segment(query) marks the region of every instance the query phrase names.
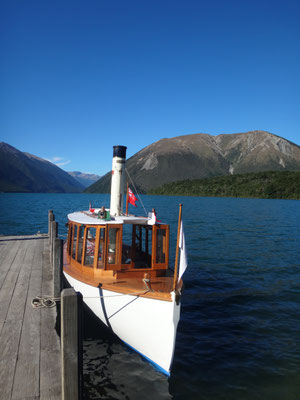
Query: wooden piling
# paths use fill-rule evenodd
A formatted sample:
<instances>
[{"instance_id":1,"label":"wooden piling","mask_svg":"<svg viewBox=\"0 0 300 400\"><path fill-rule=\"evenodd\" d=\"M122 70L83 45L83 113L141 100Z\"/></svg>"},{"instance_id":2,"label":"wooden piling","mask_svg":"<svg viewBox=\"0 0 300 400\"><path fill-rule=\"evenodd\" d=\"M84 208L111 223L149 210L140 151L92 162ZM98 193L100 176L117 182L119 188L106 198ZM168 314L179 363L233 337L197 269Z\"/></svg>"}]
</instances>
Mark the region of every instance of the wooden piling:
<instances>
[{"instance_id":1,"label":"wooden piling","mask_svg":"<svg viewBox=\"0 0 300 400\"><path fill-rule=\"evenodd\" d=\"M52 223L55 219L55 217L52 210L49 210L48 213L48 228L49 242L49 246L51 242L51 233Z\"/></svg>"},{"instance_id":2,"label":"wooden piling","mask_svg":"<svg viewBox=\"0 0 300 400\"><path fill-rule=\"evenodd\" d=\"M77 292L72 288L68 288L63 290L61 294L61 360L62 382L62 400L76 400L82 398L82 297L81 293Z\"/></svg>"},{"instance_id":3,"label":"wooden piling","mask_svg":"<svg viewBox=\"0 0 300 400\"><path fill-rule=\"evenodd\" d=\"M49 210L48 213L48 234L50 238L51 224L51 223L54 219L53 210Z\"/></svg>"},{"instance_id":4,"label":"wooden piling","mask_svg":"<svg viewBox=\"0 0 300 400\"><path fill-rule=\"evenodd\" d=\"M57 239L58 233L58 223L54 221L52 221L51 226L50 243L50 263L52 266L53 268L54 262L54 244L56 237Z\"/></svg>"},{"instance_id":5,"label":"wooden piling","mask_svg":"<svg viewBox=\"0 0 300 400\"><path fill-rule=\"evenodd\" d=\"M62 286L62 279L63 257L63 240L59 239L60 238L55 238L54 245L54 255L53 260L54 258L53 267L53 294L54 298L59 298L61 294Z\"/></svg>"}]
</instances>

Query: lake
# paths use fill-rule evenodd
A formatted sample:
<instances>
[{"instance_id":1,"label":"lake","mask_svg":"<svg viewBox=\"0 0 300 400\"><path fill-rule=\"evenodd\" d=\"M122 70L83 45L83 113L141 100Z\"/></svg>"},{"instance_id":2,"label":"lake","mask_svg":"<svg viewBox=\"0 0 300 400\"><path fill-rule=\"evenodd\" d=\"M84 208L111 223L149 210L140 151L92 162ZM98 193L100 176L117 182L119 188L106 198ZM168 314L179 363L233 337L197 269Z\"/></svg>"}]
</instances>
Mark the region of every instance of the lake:
<instances>
[{"instance_id":1,"label":"lake","mask_svg":"<svg viewBox=\"0 0 300 400\"><path fill-rule=\"evenodd\" d=\"M85 321L84 364L85 399L151 399L256 400L300 400L300 236L300 201L284 200L151 196L140 196L147 211L155 207L159 221L170 222L171 236L170 263L174 264L178 209L178 204L183 203L183 216L189 265L184 275L184 291L172 373L169 379L155 370L137 354L128 348L95 321ZM0 193L0 234L8 235L46 233L48 228L48 210L52 209L59 224L59 235L66 235L65 222L67 213L80 209L88 209L90 200L94 206L109 205L109 195L99 194L10 194ZM145 215L139 201L136 211L138 215Z\"/></svg>"}]
</instances>

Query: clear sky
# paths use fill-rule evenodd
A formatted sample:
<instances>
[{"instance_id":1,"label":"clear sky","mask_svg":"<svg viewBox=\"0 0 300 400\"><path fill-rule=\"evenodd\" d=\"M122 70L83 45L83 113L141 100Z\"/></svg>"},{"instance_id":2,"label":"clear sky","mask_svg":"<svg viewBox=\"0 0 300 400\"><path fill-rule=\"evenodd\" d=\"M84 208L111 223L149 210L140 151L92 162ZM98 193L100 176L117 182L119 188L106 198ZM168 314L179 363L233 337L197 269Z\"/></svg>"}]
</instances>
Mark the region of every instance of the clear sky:
<instances>
[{"instance_id":1,"label":"clear sky","mask_svg":"<svg viewBox=\"0 0 300 400\"><path fill-rule=\"evenodd\" d=\"M55 162L67 171L78 171L103 174L111 168L112 145L126 145L128 158L144 147L162 138L195 133L208 133L214 135L262 129L283 137L300 146L300 0L294 0L197 0L104 0L8 0L2 0L0 8L0 139L21 150Z\"/></svg>"}]
</instances>

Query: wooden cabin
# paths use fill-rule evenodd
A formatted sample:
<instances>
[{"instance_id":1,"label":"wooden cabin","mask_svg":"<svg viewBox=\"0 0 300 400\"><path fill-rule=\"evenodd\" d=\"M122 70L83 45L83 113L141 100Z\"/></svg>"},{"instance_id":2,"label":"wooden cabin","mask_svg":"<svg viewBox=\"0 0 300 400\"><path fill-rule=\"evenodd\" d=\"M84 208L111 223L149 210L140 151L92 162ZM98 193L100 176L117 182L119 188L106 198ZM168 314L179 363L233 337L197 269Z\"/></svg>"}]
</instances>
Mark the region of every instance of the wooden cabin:
<instances>
[{"instance_id":1,"label":"wooden cabin","mask_svg":"<svg viewBox=\"0 0 300 400\"><path fill-rule=\"evenodd\" d=\"M134 288L145 289L145 277L150 281L151 291L165 292L169 294L172 289L172 272L168 270L169 260L169 224L159 224L149 225L147 218L121 216L110 221L102 221L95 216L91 216L88 212L69 214L68 229L68 236L65 248L65 262L64 269L75 278L94 286L109 284L111 289L112 281L116 291L130 292ZM88 217L91 221L86 223ZM120 290L120 285L125 288ZM71 217L77 214L75 218Z\"/></svg>"}]
</instances>

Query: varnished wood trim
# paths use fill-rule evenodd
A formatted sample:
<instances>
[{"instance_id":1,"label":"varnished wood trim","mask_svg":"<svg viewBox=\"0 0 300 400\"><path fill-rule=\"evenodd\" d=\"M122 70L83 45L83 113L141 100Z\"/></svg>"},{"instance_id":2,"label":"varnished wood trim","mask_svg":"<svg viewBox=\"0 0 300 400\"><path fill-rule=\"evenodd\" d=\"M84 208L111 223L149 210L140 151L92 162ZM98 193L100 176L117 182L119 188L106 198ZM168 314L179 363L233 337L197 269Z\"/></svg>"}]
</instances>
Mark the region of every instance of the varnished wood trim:
<instances>
[{"instance_id":1,"label":"varnished wood trim","mask_svg":"<svg viewBox=\"0 0 300 400\"><path fill-rule=\"evenodd\" d=\"M148 292L146 287L142 280L144 273L143 271L125 271L127 272L102 271L98 270L96 275L89 272L94 270L87 271L89 268L83 267L72 259L69 258L71 265L68 261L68 255L65 248L64 255L64 271L75 279L86 284L97 287L101 284L102 289L108 290L119 293L128 294L139 293L139 296L154 299L168 301L172 301L171 298L172 283L173 279L172 276L167 275L163 276L159 276L158 271L151 271L151 284L154 291L152 292Z\"/></svg>"},{"instance_id":2,"label":"varnished wood trim","mask_svg":"<svg viewBox=\"0 0 300 400\"><path fill-rule=\"evenodd\" d=\"M85 225L84 230L83 247L82 251L82 255L81 264L84 265L85 261L86 246L87 238L87 228Z\"/></svg>"}]
</instances>

